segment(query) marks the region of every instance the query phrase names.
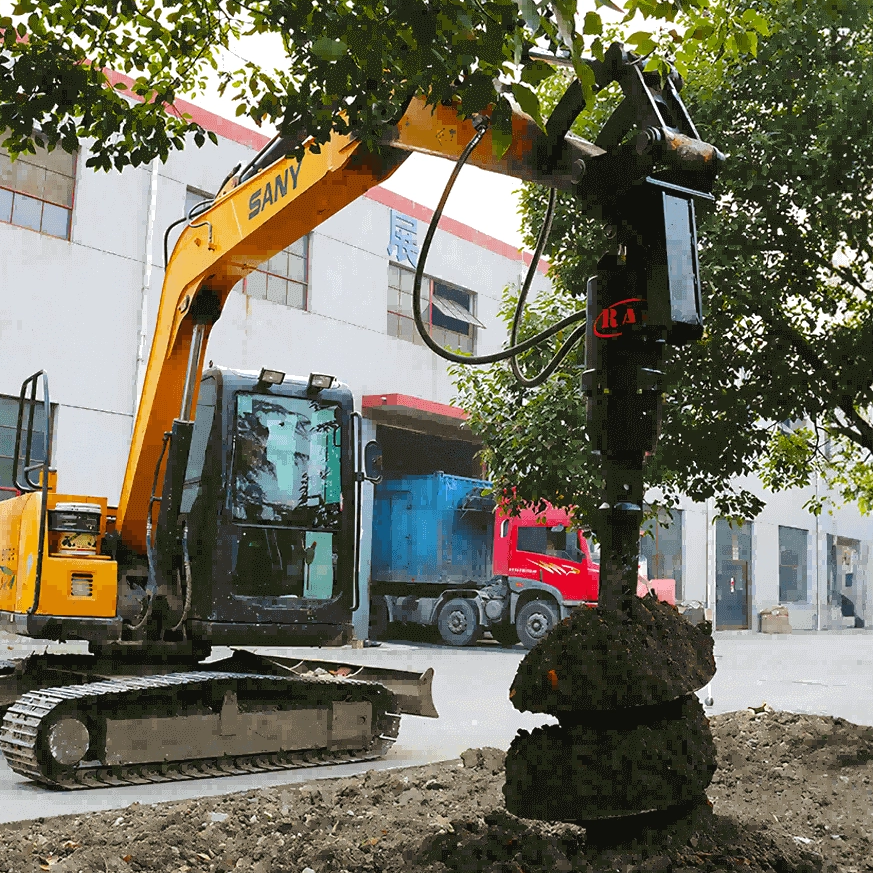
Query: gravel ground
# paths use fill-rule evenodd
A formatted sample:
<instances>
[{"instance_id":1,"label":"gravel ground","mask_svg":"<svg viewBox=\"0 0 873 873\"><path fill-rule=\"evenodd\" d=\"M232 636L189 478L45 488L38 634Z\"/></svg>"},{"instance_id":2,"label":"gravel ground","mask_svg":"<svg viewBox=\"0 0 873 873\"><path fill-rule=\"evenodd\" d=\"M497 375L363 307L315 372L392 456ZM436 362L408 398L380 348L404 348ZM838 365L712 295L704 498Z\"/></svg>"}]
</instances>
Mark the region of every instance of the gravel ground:
<instances>
[{"instance_id":1,"label":"gravel ground","mask_svg":"<svg viewBox=\"0 0 873 873\"><path fill-rule=\"evenodd\" d=\"M135 871L293 873L400 873L572 873L648 873L732 870L750 871L862 873L873 870L873 729L830 718L764 710L729 713L710 719L720 766L707 792L713 809L703 808L655 842L603 850L587 842L585 829L569 824L552 824L517 818L506 812L502 793L504 752L494 749L470 750L458 761L401 770L371 771L359 776L153 806L134 805L120 811L42 819L0 826L0 871L23 873L41 870L106 873Z\"/></svg>"}]
</instances>

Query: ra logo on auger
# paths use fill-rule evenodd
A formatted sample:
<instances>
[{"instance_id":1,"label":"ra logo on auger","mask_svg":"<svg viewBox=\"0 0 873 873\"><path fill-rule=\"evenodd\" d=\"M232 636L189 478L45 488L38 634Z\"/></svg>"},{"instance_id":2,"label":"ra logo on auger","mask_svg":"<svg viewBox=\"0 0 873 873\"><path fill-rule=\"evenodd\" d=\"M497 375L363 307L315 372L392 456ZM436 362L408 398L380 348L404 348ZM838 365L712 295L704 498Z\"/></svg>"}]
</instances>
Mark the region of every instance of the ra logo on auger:
<instances>
[{"instance_id":1,"label":"ra logo on auger","mask_svg":"<svg viewBox=\"0 0 873 873\"><path fill-rule=\"evenodd\" d=\"M621 336L630 329L645 322L645 299L635 297L618 301L606 307L598 314L593 327L594 335L600 338L615 338Z\"/></svg>"}]
</instances>

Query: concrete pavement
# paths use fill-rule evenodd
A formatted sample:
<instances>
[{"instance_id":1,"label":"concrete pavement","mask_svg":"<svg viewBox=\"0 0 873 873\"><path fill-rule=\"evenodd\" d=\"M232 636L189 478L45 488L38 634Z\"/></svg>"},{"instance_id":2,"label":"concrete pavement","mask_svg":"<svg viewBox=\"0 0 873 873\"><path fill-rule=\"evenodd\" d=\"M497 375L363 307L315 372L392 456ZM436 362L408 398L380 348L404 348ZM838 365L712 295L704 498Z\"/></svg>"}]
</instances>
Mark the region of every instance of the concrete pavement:
<instances>
[{"instance_id":1,"label":"concrete pavement","mask_svg":"<svg viewBox=\"0 0 873 873\"><path fill-rule=\"evenodd\" d=\"M710 715L731 711L766 702L774 708L801 713L837 716L858 724L873 725L873 631L865 630L800 632L784 635L735 632L715 632L715 647L717 673L712 684L713 707L706 709Z\"/></svg>"},{"instance_id":2,"label":"concrete pavement","mask_svg":"<svg viewBox=\"0 0 873 873\"><path fill-rule=\"evenodd\" d=\"M133 802L148 803L216 795L272 785L292 784L316 778L349 776L369 769L408 766L455 758L466 748L489 745L506 749L519 728L531 728L551 719L516 712L508 700L508 687L525 652L519 645L508 651L487 640L472 649L458 649L422 643L389 642L378 648L361 650L260 649L290 657L317 658L420 671L434 666L434 700L441 717L437 720L404 716L398 740L386 759L377 762L152 785L67 792L48 791L13 774L4 763L0 763L0 822L38 817L125 807ZM706 712L716 714L768 702L775 709L839 716L860 724L873 725L873 632L824 632L779 636L718 632L715 647L718 671L710 689L715 703ZM31 649L30 643L14 643L4 656L16 657ZM78 648L72 644L60 648L67 650ZM216 650L215 658L228 652Z\"/></svg>"}]
</instances>

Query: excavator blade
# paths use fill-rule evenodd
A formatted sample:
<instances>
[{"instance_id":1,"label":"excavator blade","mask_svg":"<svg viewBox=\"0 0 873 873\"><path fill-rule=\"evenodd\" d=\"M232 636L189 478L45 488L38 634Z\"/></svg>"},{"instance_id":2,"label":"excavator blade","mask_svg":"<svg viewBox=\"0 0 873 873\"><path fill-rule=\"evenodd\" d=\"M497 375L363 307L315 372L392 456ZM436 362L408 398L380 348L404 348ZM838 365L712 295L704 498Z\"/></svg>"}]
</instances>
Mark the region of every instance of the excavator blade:
<instances>
[{"instance_id":1,"label":"excavator blade","mask_svg":"<svg viewBox=\"0 0 873 873\"><path fill-rule=\"evenodd\" d=\"M365 666L358 664L308 659L299 659L257 654L239 648L231 658L202 666L208 669L242 670L280 675L289 673L299 675L314 673L322 670L331 675L360 681L378 683L393 693L397 703L397 714L415 715L437 719L438 715L432 696L433 668L429 668L422 673L388 668Z\"/></svg>"}]
</instances>

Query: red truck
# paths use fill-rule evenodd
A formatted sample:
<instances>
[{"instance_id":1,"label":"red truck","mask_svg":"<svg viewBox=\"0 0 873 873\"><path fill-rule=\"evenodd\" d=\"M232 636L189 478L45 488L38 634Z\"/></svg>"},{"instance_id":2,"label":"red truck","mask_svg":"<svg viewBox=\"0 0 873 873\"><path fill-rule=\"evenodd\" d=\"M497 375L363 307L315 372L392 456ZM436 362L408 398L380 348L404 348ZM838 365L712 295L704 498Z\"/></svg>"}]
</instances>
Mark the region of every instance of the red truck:
<instances>
[{"instance_id":1,"label":"red truck","mask_svg":"<svg viewBox=\"0 0 873 873\"><path fill-rule=\"evenodd\" d=\"M599 578L598 549L581 530L572 527L568 512L550 507L544 512L523 511L520 516L505 516L486 494L490 482L437 473L427 476L386 477L375 489L370 589L372 636L383 632L388 621L437 627L444 642L459 646L473 644L487 631L502 644L511 645L519 641L530 649L558 622L576 606L596 604ZM661 599L675 603L675 580L648 580L641 575L637 592L641 597L652 587Z\"/></svg>"}]
</instances>

